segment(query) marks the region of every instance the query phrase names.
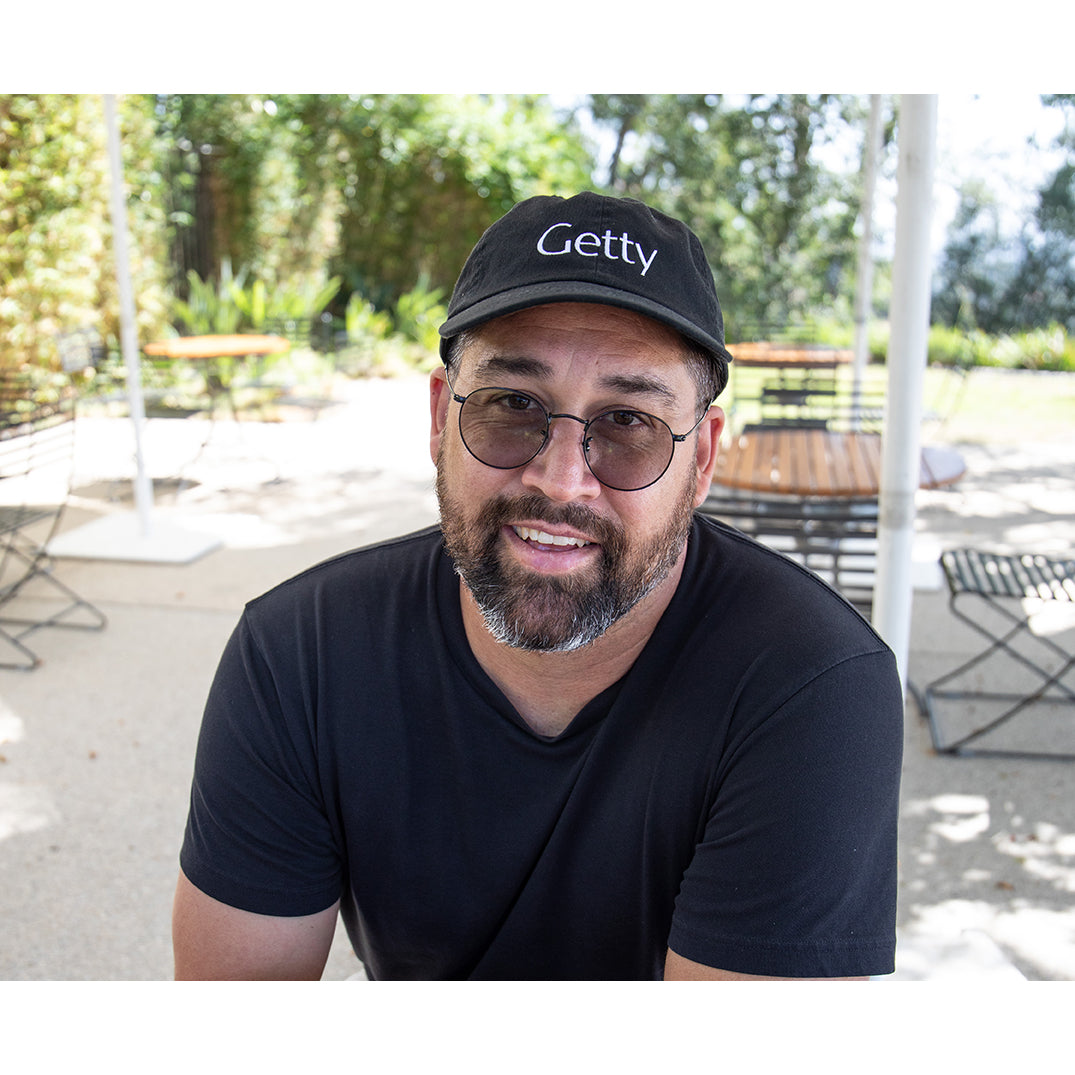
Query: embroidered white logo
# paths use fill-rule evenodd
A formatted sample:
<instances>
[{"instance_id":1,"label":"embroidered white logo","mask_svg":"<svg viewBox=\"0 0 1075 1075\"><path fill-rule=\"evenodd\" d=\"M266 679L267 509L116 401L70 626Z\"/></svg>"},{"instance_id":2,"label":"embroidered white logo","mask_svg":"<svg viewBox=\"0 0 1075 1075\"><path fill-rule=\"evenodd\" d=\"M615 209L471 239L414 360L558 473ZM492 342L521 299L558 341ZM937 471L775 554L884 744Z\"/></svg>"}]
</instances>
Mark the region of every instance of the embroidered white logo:
<instances>
[{"instance_id":1,"label":"embroidered white logo","mask_svg":"<svg viewBox=\"0 0 1075 1075\"><path fill-rule=\"evenodd\" d=\"M618 236L608 229L602 237L592 232L581 232L572 239L570 235L556 237L553 242L564 241L562 248L546 248L546 240L558 229L574 227L569 222L562 222L553 225L542 234L537 243L537 251L544 256L558 256L569 254L573 249L576 254L586 257L605 257L611 260L621 260L630 265L641 266L640 275L644 277L651 266L658 252L656 248L647 256L641 245L631 239L627 231ZM633 253L637 254L637 261L632 258Z\"/></svg>"}]
</instances>

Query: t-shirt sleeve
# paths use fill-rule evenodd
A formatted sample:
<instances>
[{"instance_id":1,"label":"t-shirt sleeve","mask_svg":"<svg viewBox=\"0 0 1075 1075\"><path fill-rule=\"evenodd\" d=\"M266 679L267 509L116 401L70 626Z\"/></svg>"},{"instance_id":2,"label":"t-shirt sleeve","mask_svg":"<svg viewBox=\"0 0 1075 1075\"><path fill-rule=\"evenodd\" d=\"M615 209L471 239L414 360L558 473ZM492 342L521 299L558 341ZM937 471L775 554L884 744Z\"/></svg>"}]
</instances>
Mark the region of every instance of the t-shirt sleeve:
<instances>
[{"instance_id":1,"label":"t-shirt sleeve","mask_svg":"<svg viewBox=\"0 0 1075 1075\"><path fill-rule=\"evenodd\" d=\"M895 944L896 842L903 717L902 697L891 654L885 651L852 658L826 670L761 719L745 721L741 731L732 731L702 837L684 877L676 903L668 946L682 957L725 970L783 977L830 977L887 974L893 970Z\"/></svg>"},{"instance_id":2,"label":"t-shirt sleeve","mask_svg":"<svg viewBox=\"0 0 1075 1075\"><path fill-rule=\"evenodd\" d=\"M271 672L246 613L236 628L222 656L207 701L196 754L189 814L179 862L185 875L200 890L226 904L260 914L294 916L317 913L339 898L343 870L319 772L316 716L300 690L302 676L275 661Z\"/></svg>"}]
</instances>

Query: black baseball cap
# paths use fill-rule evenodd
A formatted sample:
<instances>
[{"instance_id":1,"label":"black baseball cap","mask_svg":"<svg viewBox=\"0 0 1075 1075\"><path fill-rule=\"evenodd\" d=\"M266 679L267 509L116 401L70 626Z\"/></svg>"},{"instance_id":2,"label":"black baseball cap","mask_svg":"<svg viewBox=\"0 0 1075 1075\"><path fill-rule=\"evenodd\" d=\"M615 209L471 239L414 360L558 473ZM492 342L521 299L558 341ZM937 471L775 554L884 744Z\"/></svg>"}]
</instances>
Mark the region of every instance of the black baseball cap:
<instances>
[{"instance_id":1,"label":"black baseball cap","mask_svg":"<svg viewBox=\"0 0 1075 1075\"><path fill-rule=\"evenodd\" d=\"M519 203L487 229L468 257L451 296L447 319L440 328L442 360L447 358L450 338L491 319L537 305L567 301L592 302L626 308L668 324L713 354L723 388L731 355L725 347L723 319L711 271L699 239L685 224L637 201L585 192L569 198L538 196Z\"/></svg>"}]
</instances>

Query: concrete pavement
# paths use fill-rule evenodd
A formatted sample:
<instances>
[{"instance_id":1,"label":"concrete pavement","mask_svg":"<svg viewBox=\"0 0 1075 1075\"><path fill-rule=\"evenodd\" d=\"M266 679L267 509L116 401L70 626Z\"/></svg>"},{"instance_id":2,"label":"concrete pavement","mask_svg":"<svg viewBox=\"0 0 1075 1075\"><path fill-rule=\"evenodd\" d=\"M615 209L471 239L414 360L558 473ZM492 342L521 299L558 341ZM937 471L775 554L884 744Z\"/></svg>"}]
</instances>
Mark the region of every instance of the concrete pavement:
<instances>
[{"instance_id":1,"label":"concrete pavement","mask_svg":"<svg viewBox=\"0 0 1075 1075\"><path fill-rule=\"evenodd\" d=\"M205 422L153 419L148 423L144 450L155 488L153 519L219 538L220 547L189 564L63 559L57 573L110 617L102 633L44 629L31 637L45 664L31 673L0 670L0 980L151 980L171 977L169 916L200 711L217 658L244 602L318 559L435 521L424 378L345 383L339 403L316 416L298 409L291 422L219 424L199 456ZM1061 762L937 757L913 701L908 702L901 840L900 943L896 979L1075 979L1075 766ZM942 546L964 543L1070 554L1075 512L1075 449L1064 440L1034 441L960 446L968 462L968 476L956 488L923 494L918 525L927 569ZM101 516L131 513L132 435L127 420L90 416L80 420L77 489L63 529L68 536ZM910 677L921 684L952 664L972 644L949 616L944 592L926 587L915 595ZM360 968L339 934L325 978L346 979ZM1071 648L1075 626L1050 626Z\"/></svg>"}]
</instances>

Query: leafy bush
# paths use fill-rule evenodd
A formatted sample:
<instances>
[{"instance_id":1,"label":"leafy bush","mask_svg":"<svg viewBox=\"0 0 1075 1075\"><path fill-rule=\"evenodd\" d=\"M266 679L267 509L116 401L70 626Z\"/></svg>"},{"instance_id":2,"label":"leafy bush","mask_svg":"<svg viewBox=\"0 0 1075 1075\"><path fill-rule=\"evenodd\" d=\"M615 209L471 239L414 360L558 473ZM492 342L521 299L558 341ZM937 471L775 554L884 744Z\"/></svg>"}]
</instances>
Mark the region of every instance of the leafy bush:
<instances>
[{"instance_id":1,"label":"leafy bush","mask_svg":"<svg viewBox=\"0 0 1075 1075\"><path fill-rule=\"evenodd\" d=\"M188 335L230 334L238 331L244 315L236 303L233 288L241 288L245 274L241 270L237 281L232 276L230 263L225 260L219 282L203 281L195 271L191 270L187 273L189 296L187 300L174 299L172 307L173 316Z\"/></svg>"},{"instance_id":2,"label":"leafy bush","mask_svg":"<svg viewBox=\"0 0 1075 1075\"><path fill-rule=\"evenodd\" d=\"M447 315L442 289L429 287L428 278L422 276L414 287L401 295L391 310L379 309L367 298L356 291L350 296L344 317L347 346L340 358L338 366L350 375L385 374L417 370L426 372L437 363L439 352L439 327Z\"/></svg>"},{"instance_id":3,"label":"leafy bush","mask_svg":"<svg viewBox=\"0 0 1075 1075\"><path fill-rule=\"evenodd\" d=\"M443 301L444 289L429 289L428 278L423 275L415 287L401 295L395 306L395 321L397 331L408 340L418 344L427 350L437 352L439 348L439 326L447 317L447 308Z\"/></svg>"},{"instance_id":4,"label":"leafy bush","mask_svg":"<svg viewBox=\"0 0 1075 1075\"><path fill-rule=\"evenodd\" d=\"M339 289L340 277L333 277L324 284L311 283L274 285L259 278L246 285L248 273L244 267L233 275L230 262L225 258L218 282L204 281L193 269L187 273L189 296L187 300L174 300L172 307L173 318L190 334L228 334L241 331L261 330L274 322L308 322L324 309Z\"/></svg>"},{"instance_id":5,"label":"leafy bush","mask_svg":"<svg viewBox=\"0 0 1075 1075\"><path fill-rule=\"evenodd\" d=\"M255 329L260 329L271 322L296 322L309 321L323 311L335 296L341 284L341 278L336 275L323 284L311 280L274 286L256 278L247 290L233 285L232 292L233 300L243 316L245 324Z\"/></svg>"},{"instance_id":6,"label":"leafy bush","mask_svg":"<svg viewBox=\"0 0 1075 1075\"><path fill-rule=\"evenodd\" d=\"M929 361L938 365L967 368L975 366L1038 370L1075 371L1075 343L1060 325L1024 333L993 336L977 330L965 331L941 325L933 325L929 335Z\"/></svg>"},{"instance_id":7,"label":"leafy bush","mask_svg":"<svg viewBox=\"0 0 1075 1075\"><path fill-rule=\"evenodd\" d=\"M928 362L934 365L964 369L976 366L1015 369L1075 371L1075 340L1059 325L1023 333L992 335L976 329L969 330L933 323L928 334ZM798 327L788 336L830 346L848 348L854 344L854 329L843 322L834 319L812 321ZM868 329L868 350L872 361L885 362L888 353L890 326L886 320L871 320Z\"/></svg>"},{"instance_id":8,"label":"leafy bush","mask_svg":"<svg viewBox=\"0 0 1075 1075\"><path fill-rule=\"evenodd\" d=\"M1001 365L1017 368L1057 371L1075 371L1075 342L1069 338L1062 327L1054 325L1046 329L1038 329L1024 334L997 337L994 346L994 353L998 358Z\"/></svg>"},{"instance_id":9,"label":"leafy bush","mask_svg":"<svg viewBox=\"0 0 1075 1075\"><path fill-rule=\"evenodd\" d=\"M357 293L353 293L349 299L345 314L345 328L349 340L356 343L371 340L384 340L392 333L392 317L385 311L377 311L372 303Z\"/></svg>"},{"instance_id":10,"label":"leafy bush","mask_svg":"<svg viewBox=\"0 0 1075 1075\"><path fill-rule=\"evenodd\" d=\"M937 324L930 327L928 342L928 358L931 363L947 367L966 368L977 365L996 365L992 352L992 340L987 335L976 330L970 332Z\"/></svg>"}]
</instances>

